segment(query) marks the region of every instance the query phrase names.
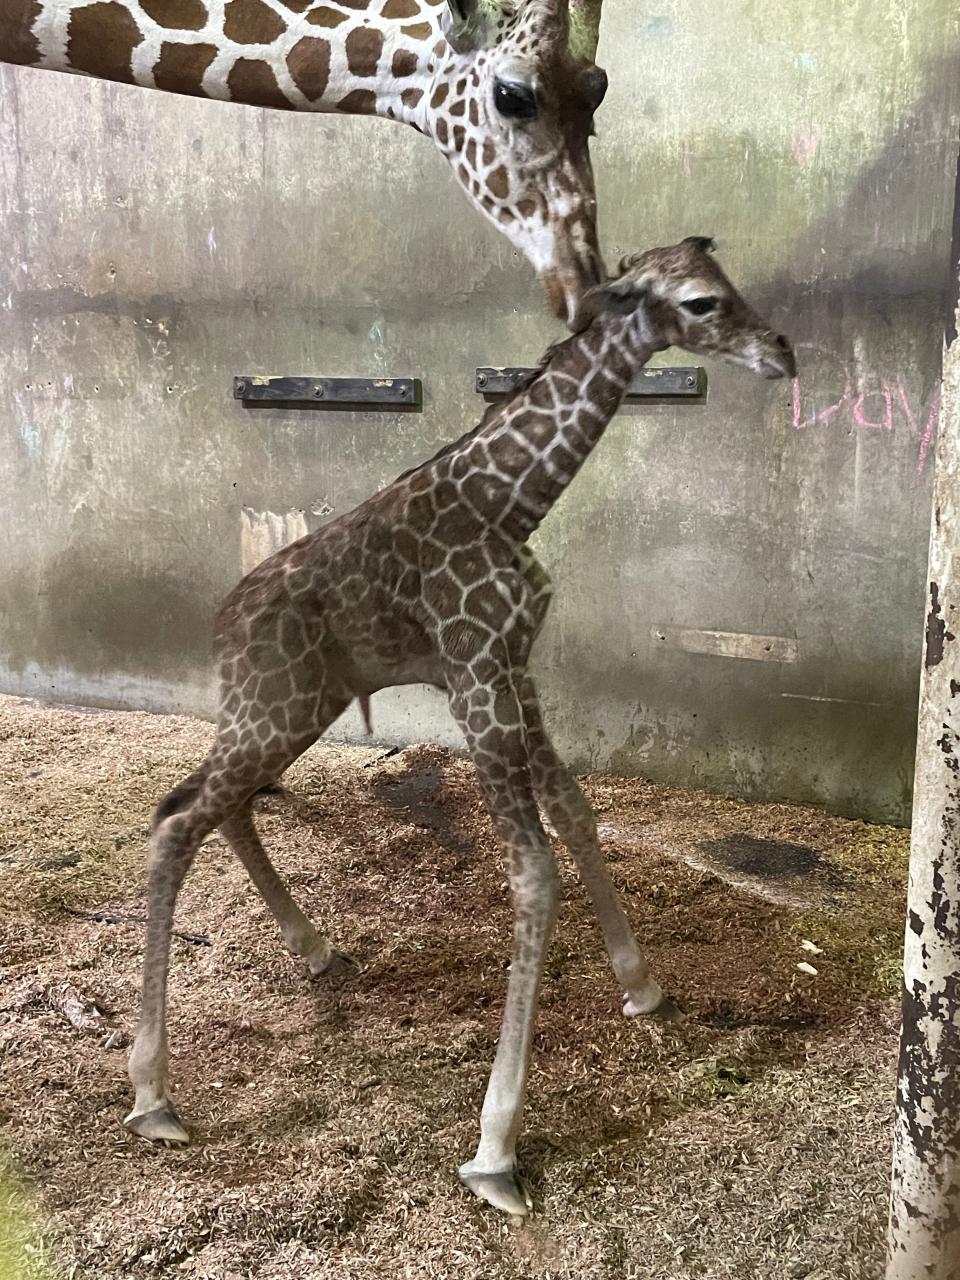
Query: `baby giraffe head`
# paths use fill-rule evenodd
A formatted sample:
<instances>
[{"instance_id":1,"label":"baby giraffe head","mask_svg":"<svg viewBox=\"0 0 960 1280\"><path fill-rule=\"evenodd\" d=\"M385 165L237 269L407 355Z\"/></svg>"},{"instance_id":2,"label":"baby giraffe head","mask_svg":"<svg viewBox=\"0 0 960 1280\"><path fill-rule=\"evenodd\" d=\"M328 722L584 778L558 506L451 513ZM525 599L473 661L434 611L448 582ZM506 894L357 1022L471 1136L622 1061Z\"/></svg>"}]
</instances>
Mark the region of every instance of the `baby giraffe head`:
<instances>
[{"instance_id":1,"label":"baby giraffe head","mask_svg":"<svg viewBox=\"0 0 960 1280\"><path fill-rule=\"evenodd\" d=\"M721 269L713 255L714 243L709 237L691 236L674 246L653 249L623 260L619 277L590 291L584 300L576 327L581 327L601 312L631 313L642 308L648 340L655 351L675 346L698 355L717 355L769 379L797 376L796 360L790 342L747 304Z\"/></svg>"},{"instance_id":2,"label":"baby giraffe head","mask_svg":"<svg viewBox=\"0 0 960 1280\"><path fill-rule=\"evenodd\" d=\"M604 278L596 230L596 200L588 144L593 131L593 115L605 95L608 77L589 58L590 41L570 43L569 0L447 0L442 19L447 51L439 55L424 121L470 198L531 262L543 279L549 303L557 316L570 323L585 290Z\"/></svg>"}]
</instances>

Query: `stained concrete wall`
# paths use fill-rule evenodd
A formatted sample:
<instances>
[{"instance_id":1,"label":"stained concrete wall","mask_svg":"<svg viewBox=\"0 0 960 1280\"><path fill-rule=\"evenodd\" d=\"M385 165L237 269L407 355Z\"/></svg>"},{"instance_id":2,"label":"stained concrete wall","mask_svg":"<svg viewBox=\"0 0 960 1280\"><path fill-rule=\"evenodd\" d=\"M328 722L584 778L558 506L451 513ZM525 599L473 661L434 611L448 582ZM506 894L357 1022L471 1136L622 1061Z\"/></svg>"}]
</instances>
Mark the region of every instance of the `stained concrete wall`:
<instances>
[{"instance_id":1,"label":"stained concrete wall","mask_svg":"<svg viewBox=\"0 0 960 1280\"><path fill-rule=\"evenodd\" d=\"M908 817L929 505L960 106L960 21L954 0L813 2L606 0L600 55L612 78L594 152L608 258L693 232L715 234L732 277L802 348L797 392L714 364L707 406L625 411L536 539L558 585L556 607L535 659L556 739L574 762L759 797L814 801L842 811L898 820ZM556 333L526 264L467 207L429 143L387 123L283 115L8 67L0 68L0 503L0 684L6 691L119 706L209 712L212 702L207 636L216 601L264 549L335 517L478 418L474 366L533 362ZM229 397L238 372L421 375L427 392L421 415L245 410ZM411 689L373 700L379 735L457 741L439 695Z\"/></svg>"}]
</instances>

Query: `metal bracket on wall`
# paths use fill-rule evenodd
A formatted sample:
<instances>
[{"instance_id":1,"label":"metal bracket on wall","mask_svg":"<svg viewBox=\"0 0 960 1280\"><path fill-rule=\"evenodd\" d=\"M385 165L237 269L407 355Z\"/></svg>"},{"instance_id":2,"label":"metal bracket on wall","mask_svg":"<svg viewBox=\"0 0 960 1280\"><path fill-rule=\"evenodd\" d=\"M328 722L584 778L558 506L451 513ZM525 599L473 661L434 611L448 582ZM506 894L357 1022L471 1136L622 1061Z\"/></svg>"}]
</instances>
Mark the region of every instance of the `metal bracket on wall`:
<instances>
[{"instance_id":1,"label":"metal bracket on wall","mask_svg":"<svg viewBox=\"0 0 960 1280\"><path fill-rule=\"evenodd\" d=\"M667 368L645 368L633 379L626 397L627 403L673 402L678 401L701 403L706 401L708 385L706 370L699 367L671 367ZM475 390L485 397L493 398L509 394L519 380L534 372L530 367L477 367Z\"/></svg>"},{"instance_id":2,"label":"metal bracket on wall","mask_svg":"<svg viewBox=\"0 0 960 1280\"><path fill-rule=\"evenodd\" d=\"M293 407L311 407L361 410L420 410L422 406L422 382L415 378L348 378L292 376L250 376L235 376L233 383L233 397L248 406Z\"/></svg>"}]
</instances>

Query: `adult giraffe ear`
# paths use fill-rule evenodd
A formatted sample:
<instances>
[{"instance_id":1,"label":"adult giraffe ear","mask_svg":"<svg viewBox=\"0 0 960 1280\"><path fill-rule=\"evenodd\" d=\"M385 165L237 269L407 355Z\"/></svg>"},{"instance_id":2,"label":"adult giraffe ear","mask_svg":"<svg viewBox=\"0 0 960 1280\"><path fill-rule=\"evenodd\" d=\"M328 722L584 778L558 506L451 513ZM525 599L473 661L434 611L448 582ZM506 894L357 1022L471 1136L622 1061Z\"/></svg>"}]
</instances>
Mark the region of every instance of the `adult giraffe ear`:
<instances>
[{"instance_id":1,"label":"adult giraffe ear","mask_svg":"<svg viewBox=\"0 0 960 1280\"><path fill-rule=\"evenodd\" d=\"M456 52L466 53L489 47L493 44L496 31L495 14L479 0L448 0L441 18L441 26L447 41Z\"/></svg>"},{"instance_id":2,"label":"adult giraffe ear","mask_svg":"<svg viewBox=\"0 0 960 1280\"><path fill-rule=\"evenodd\" d=\"M574 332L580 332L588 327L600 315L627 315L637 310L647 298L647 291L644 287L628 277L622 277L592 287L585 292L582 298L574 321L571 327Z\"/></svg>"}]
</instances>

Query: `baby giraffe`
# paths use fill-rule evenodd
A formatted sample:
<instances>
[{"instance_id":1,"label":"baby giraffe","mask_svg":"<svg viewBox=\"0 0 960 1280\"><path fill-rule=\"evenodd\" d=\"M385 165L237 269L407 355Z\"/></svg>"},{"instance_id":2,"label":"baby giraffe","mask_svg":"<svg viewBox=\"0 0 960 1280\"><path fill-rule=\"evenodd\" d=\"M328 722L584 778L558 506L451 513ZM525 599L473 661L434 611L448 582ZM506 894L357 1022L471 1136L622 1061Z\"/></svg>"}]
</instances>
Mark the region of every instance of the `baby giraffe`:
<instances>
[{"instance_id":1,"label":"baby giraffe","mask_svg":"<svg viewBox=\"0 0 960 1280\"><path fill-rule=\"evenodd\" d=\"M693 237L625 260L619 277L585 294L574 335L550 349L537 372L473 430L342 517L271 556L239 583L220 611L215 638L222 681L215 743L203 764L161 801L154 816L142 1014L128 1069L137 1095L126 1125L147 1138L179 1144L189 1140L169 1096L165 1007L170 936L177 893L204 836L218 826L274 914L287 947L316 975L333 972L348 962L297 908L261 846L251 814L251 798L309 748L352 701L394 684L428 683L446 691L452 714L462 729L508 864L514 911L513 949L501 1032L481 1115L479 1147L459 1176L476 1195L512 1215L528 1211L516 1174L516 1152L542 965L557 906L557 871L538 801L573 857L596 912L628 1016L682 1017L649 973L599 849L594 816L576 781L558 759L543 724L528 660L550 602L550 580L525 544L596 446L636 373L654 353L675 345L694 353L718 355L768 379L796 376L792 347L743 301L712 256L710 239Z\"/></svg>"}]
</instances>

